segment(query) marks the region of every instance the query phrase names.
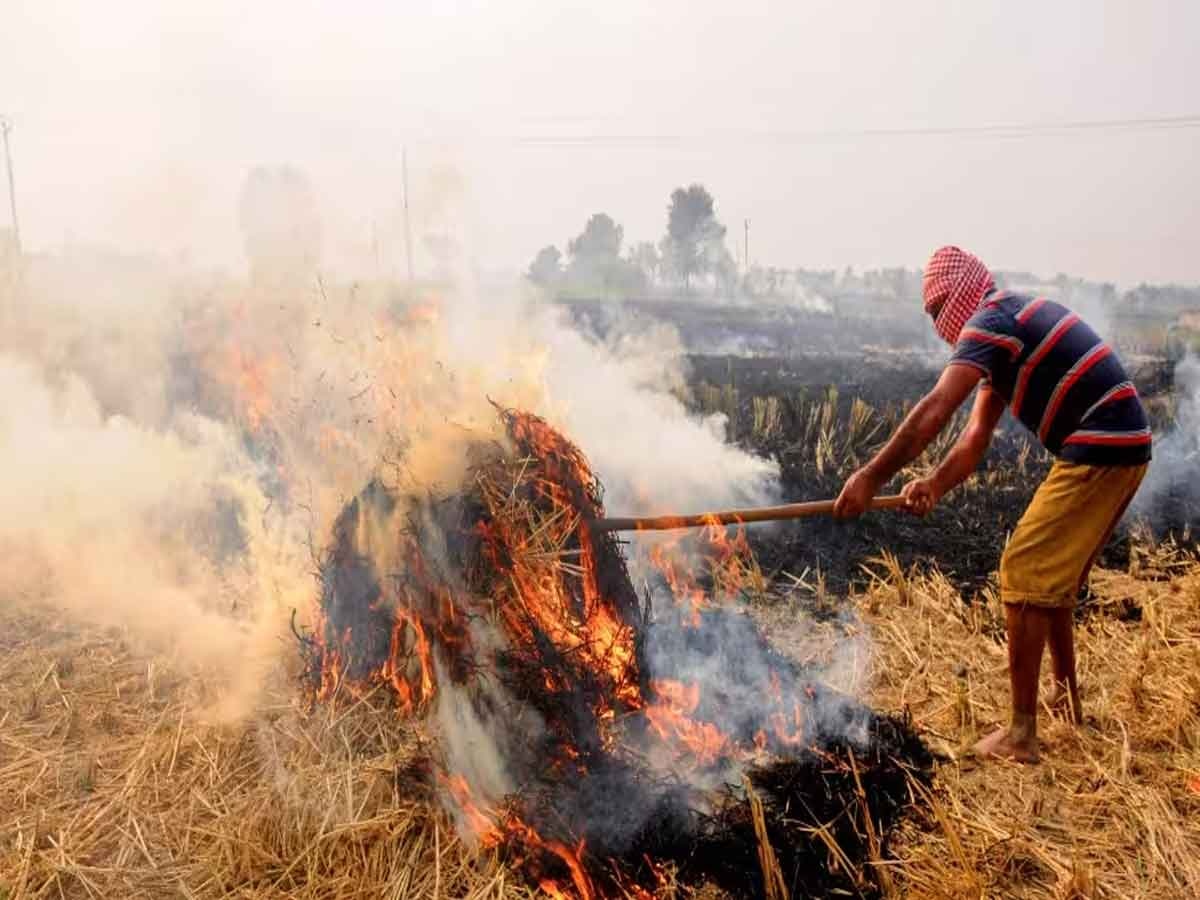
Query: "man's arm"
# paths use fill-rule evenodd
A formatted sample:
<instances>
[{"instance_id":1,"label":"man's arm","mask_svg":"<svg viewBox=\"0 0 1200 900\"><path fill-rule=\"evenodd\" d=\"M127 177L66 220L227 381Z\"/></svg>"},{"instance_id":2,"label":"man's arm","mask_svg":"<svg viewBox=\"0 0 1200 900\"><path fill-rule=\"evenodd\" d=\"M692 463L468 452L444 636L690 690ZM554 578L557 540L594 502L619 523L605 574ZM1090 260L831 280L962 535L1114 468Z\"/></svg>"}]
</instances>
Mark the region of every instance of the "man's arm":
<instances>
[{"instance_id":1,"label":"man's arm","mask_svg":"<svg viewBox=\"0 0 1200 900\"><path fill-rule=\"evenodd\" d=\"M1005 407L1003 399L986 384L979 389L969 422L948 454L930 476L911 480L901 492L908 502L908 510L921 516L927 515L941 498L974 472L990 444L991 437Z\"/></svg>"},{"instance_id":2,"label":"man's arm","mask_svg":"<svg viewBox=\"0 0 1200 900\"><path fill-rule=\"evenodd\" d=\"M995 428L1005 409L1005 401L986 383L979 389L969 421L952 448L928 480L935 493L934 502L955 488L975 471L988 448Z\"/></svg>"},{"instance_id":3,"label":"man's arm","mask_svg":"<svg viewBox=\"0 0 1200 900\"><path fill-rule=\"evenodd\" d=\"M973 366L951 364L946 367L934 388L915 406L887 443L874 458L848 479L834 506L834 515L840 518L853 518L863 513L880 488L901 469L918 457L942 430L982 377L983 373Z\"/></svg>"}]
</instances>

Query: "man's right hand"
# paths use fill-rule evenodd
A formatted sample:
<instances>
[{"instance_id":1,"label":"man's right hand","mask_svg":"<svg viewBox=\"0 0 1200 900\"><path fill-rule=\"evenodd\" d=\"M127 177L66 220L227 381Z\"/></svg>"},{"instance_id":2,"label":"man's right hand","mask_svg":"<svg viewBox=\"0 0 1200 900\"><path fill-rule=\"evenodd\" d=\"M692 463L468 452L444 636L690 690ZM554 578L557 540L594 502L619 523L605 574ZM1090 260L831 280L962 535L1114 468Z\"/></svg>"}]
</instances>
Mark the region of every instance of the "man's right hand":
<instances>
[{"instance_id":1,"label":"man's right hand","mask_svg":"<svg viewBox=\"0 0 1200 900\"><path fill-rule=\"evenodd\" d=\"M923 517L929 513L939 500L940 496L930 478L918 478L907 483L900 493L906 500L906 508L911 514Z\"/></svg>"}]
</instances>

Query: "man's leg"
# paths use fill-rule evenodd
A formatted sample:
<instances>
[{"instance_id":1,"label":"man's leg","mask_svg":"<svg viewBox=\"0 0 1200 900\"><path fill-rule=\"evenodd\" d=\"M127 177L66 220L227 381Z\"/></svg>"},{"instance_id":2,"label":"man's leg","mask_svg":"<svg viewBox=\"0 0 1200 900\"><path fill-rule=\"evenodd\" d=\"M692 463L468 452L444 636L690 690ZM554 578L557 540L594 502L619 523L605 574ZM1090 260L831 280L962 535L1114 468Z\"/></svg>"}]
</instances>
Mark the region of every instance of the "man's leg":
<instances>
[{"instance_id":1,"label":"man's leg","mask_svg":"<svg viewBox=\"0 0 1200 900\"><path fill-rule=\"evenodd\" d=\"M1073 633L1073 610L1069 608L1057 608L1048 611L1050 615L1049 645L1054 681L1049 703L1052 709L1065 713L1076 725L1083 722L1077 681Z\"/></svg>"},{"instance_id":2,"label":"man's leg","mask_svg":"<svg viewBox=\"0 0 1200 900\"><path fill-rule=\"evenodd\" d=\"M1097 467L1057 460L1035 494L1005 547L1000 566L1000 595L1006 610L1013 709L1011 726L987 737L975 746L980 753L1034 762L1039 754L1036 727L1038 676L1043 648L1049 640L1056 680L1063 682L1075 715L1079 715L1078 687L1076 681L1071 606L1089 568L1140 482L1146 467Z\"/></svg>"},{"instance_id":3,"label":"man's leg","mask_svg":"<svg viewBox=\"0 0 1200 900\"><path fill-rule=\"evenodd\" d=\"M1005 604L1012 705L1011 726L997 730L977 743L974 749L979 755L1013 759L1020 762L1037 762L1039 755L1036 723L1038 683L1041 659L1049 635L1053 610L1022 603Z\"/></svg>"},{"instance_id":4,"label":"man's leg","mask_svg":"<svg viewBox=\"0 0 1200 900\"><path fill-rule=\"evenodd\" d=\"M1083 722L1082 711L1077 680L1073 633L1074 621L1073 608L1060 608L1052 610L1049 643L1054 679L1049 705L1055 711L1067 715L1074 724L1079 725ZM1085 585L1091 570L1125 513L1142 478L1143 470L1131 470L1125 486L1125 498L1115 510L1107 527L1100 536L1080 576L1077 591Z\"/></svg>"}]
</instances>

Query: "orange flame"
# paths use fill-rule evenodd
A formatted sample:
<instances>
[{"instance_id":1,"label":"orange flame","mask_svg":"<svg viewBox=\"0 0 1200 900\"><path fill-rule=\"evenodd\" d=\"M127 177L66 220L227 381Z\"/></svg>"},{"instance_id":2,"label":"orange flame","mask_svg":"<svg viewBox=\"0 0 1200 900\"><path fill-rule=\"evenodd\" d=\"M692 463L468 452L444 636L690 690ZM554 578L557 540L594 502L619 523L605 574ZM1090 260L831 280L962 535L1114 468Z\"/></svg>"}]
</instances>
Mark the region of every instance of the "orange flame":
<instances>
[{"instance_id":1,"label":"orange flame","mask_svg":"<svg viewBox=\"0 0 1200 900\"><path fill-rule=\"evenodd\" d=\"M437 776L442 786L449 794L453 802L462 815L472 837L486 846L493 846L498 840L499 834L493 814L477 805L473 800L469 786L462 775L445 775L439 772Z\"/></svg>"},{"instance_id":2,"label":"orange flame","mask_svg":"<svg viewBox=\"0 0 1200 900\"><path fill-rule=\"evenodd\" d=\"M577 846L571 847L558 841L543 839L537 831L520 820L514 817L506 824L506 829L513 835L519 837L524 844L530 847L543 849L558 858L566 867L570 874L573 885L580 900L591 900L595 895L593 883L584 870L582 859L585 847L584 842L580 841ZM565 898L562 888L558 883L550 879L541 879L539 885L545 891L552 896Z\"/></svg>"},{"instance_id":3,"label":"orange flame","mask_svg":"<svg viewBox=\"0 0 1200 900\"><path fill-rule=\"evenodd\" d=\"M716 726L689 718L699 705L699 685L695 683L687 684L666 680L656 680L651 686L660 701L646 708L645 715L653 730L664 740L677 743L695 756L699 764L710 764L728 752L731 741Z\"/></svg>"},{"instance_id":4,"label":"orange flame","mask_svg":"<svg viewBox=\"0 0 1200 900\"><path fill-rule=\"evenodd\" d=\"M402 713L411 714L416 710L424 708L433 698L436 686L431 647L420 619L409 610L399 607L394 610L395 620L392 631L388 658L380 675L392 684L397 694ZM414 701L414 689L406 674L408 660L407 637L410 633L415 643L419 665L419 679L417 695Z\"/></svg>"},{"instance_id":5,"label":"orange flame","mask_svg":"<svg viewBox=\"0 0 1200 900\"><path fill-rule=\"evenodd\" d=\"M279 358L273 354L260 358L249 355L238 345L230 345L226 353L222 375L232 389L235 407L239 416L250 430L256 432L260 430L272 410L272 385L280 366Z\"/></svg>"},{"instance_id":6,"label":"orange flame","mask_svg":"<svg viewBox=\"0 0 1200 900\"><path fill-rule=\"evenodd\" d=\"M467 624L483 615L498 623L509 646L518 651L553 645L553 651L600 683L592 712L603 746L619 742L625 721L640 721L670 749L702 766L803 741L801 706L788 710L779 677L772 675L760 728L751 739L727 735L714 723L695 718L702 701L700 683L660 679L648 683L645 695L631 615L603 587L597 554L607 552L589 533L587 520L601 512L597 499L573 495L571 486L593 483L584 456L539 418L518 414L509 424L511 436L535 458L534 474L519 492L515 486L479 482L484 512L475 528L482 557L495 581L486 604L451 590L428 571L416 543L407 549L405 591L392 608L387 660L366 677L390 685L402 714L417 714L427 709L439 688L434 652L445 678L458 683L470 669L471 651ZM533 826L476 798L462 773L437 776L465 831L482 845L528 853L526 871L549 896L592 899L598 895L585 863L585 846L544 837ZM721 597L734 596L756 577L744 530L711 523L699 534L707 572ZM698 627L711 596L700 585L680 542L657 544L650 554L676 600ZM345 682L346 662L353 650L349 630L326 645L318 632L321 654L320 697L329 697ZM567 776L584 771L585 757L567 735L548 767ZM548 694L576 690L568 674L548 665L534 676ZM532 490L538 498L537 517L520 505ZM630 896L650 897L637 886L621 889ZM666 877L651 864L660 882Z\"/></svg>"},{"instance_id":7,"label":"orange flame","mask_svg":"<svg viewBox=\"0 0 1200 900\"><path fill-rule=\"evenodd\" d=\"M595 895L594 885L586 873L582 860L586 844L581 840L574 848L560 841L544 839L534 828L515 816L510 816L502 824L498 824L496 814L475 803L465 779L460 775L438 774L439 781L462 816L472 837L486 847L498 846L505 837L515 838L520 846L533 850L542 850L554 856L566 867L579 900L591 900ZM539 878L540 889L552 896L566 899L567 895L561 885L551 877Z\"/></svg>"}]
</instances>

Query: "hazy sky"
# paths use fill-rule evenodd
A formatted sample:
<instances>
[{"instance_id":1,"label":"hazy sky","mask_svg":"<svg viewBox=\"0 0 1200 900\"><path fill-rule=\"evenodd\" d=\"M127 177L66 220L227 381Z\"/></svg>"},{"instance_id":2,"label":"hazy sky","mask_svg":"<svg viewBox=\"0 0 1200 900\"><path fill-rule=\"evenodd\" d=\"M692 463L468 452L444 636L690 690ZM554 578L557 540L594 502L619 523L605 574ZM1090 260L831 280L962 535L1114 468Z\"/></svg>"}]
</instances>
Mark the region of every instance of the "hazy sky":
<instances>
[{"instance_id":1,"label":"hazy sky","mask_svg":"<svg viewBox=\"0 0 1200 900\"><path fill-rule=\"evenodd\" d=\"M458 210L475 254L486 266L518 269L545 243L564 244L594 211L606 211L625 226L627 240L657 239L664 230L667 195L676 185L700 180L711 189L740 252L743 218L751 219L751 257L758 263L817 267L919 265L935 245L952 241L972 248L992 264L1118 280L1200 281L1200 128L1097 130L1034 136L864 135L865 131L1200 116L1200 4L1193 1L1119 2L714 2L361 2L61 2L57 0L0 0L0 113L10 115L25 243L37 248L82 238L239 264L236 198L245 170L256 163L292 163L306 170L318 192L334 258L363 262L373 228L387 262L397 261L400 148L408 144L417 230Z\"/></svg>"}]
</instances>

